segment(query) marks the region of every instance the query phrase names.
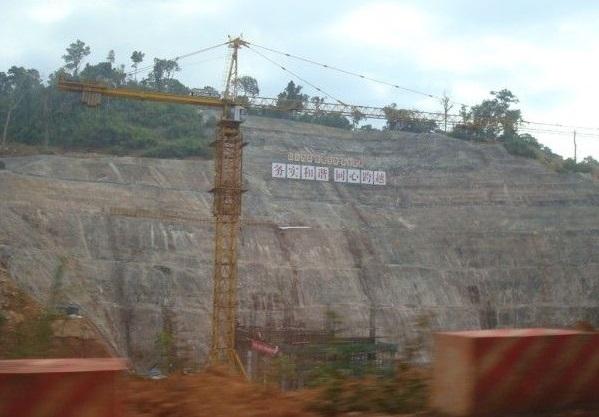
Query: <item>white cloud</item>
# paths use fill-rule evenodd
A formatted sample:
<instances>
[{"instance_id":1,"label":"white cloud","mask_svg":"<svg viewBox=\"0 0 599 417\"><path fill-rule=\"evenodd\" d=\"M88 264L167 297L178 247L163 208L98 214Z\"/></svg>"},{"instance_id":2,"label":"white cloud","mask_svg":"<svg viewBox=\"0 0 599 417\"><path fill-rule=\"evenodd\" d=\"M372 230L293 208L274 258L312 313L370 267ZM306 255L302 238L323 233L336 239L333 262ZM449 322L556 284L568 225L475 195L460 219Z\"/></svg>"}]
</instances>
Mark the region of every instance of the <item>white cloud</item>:
<instances>
[{"instance_id":1,"label":"white cloud","mask_svg":"<svg viewBox=\"0 0 599 417\"><path fill-rule=\"evenodd\" d=\"M489 92L488 88L480 82L472 81L465 79L459 79L451 83L451 89L454 93L452 99L457 102L464 103L475 103L480 101L481 97L487 96ZM457 109L453 110L457 112Z\"/></svg>"},{"instance_id":2,"label":"white cloud","mask_svg":"<svg viewBox=\"0 0 599 417\"><path fill-rule=\"evenodd\" d=\"M170 1L165 1L157 3L159 11L168 16L185 17L189 18L200 15L205 16L212 16L221 14L227 11L230 6L230 2L226 0L204 0L200 1L196 0L174 0Z\"/></svg>"},{"instance_id":3,"label":"white cloud","mask_svg":"<svg viewBox=\"0 0 599 417\"><path fill-rule=\"evenodd\" d=\"M32 20L38 23L45 24L51 24L59 22L70 16L73 12L76 6L77 2L73 0L37 0L39 1L34 1L26 11L26 15Z\"/></svg>"},{"instance_id":4,"label":"white cloud","mask_svg":"<svg viewBox=\"0 0 599 417\"><path fill-rule=\"evenodd\" d=\"M594 126L599 125L595 112L599 88L596 78L599 73L599 32L596 25L596 16L570 16L557 23L541 26L548 34L540 39L521 31L513 35L508 35L489 32L477 36L461 33L458 27L451 27L455 23L426 9L383 1L369 3L350 11L331 24L324 32L335 43L349 43L357 50L362 51L362 58L386 54L403 63L410 62L420 70L422 79L417 81L422 85L428 79L442 77L448 80L445 87L451 90L455 101L473 104L487 98L490 90L509 88L520 97L522 109L526 119L551 122L555 121ZM539 134L541 141L555 145L560 140L556 150L562 153L567 147L560 145L569 139ZM599 137L594 144L585 144L585 151L599 157ZM442 91L426 91L440 96ZM390 72L390 68L382 68L381 73ZM546 101L539 103L538 97L546 97Z\"/></svg>"},{"instance_id":5,"label":"white cloud","mask_svg":"<svg viewBox=\"0 0 599 417\"><path fill-rule=\"evenodd\" d=\"M411 50L419 42L421 37L428 37L428 28L434 27L435 23L433 18L419 9L408 5L389 2L372 2L366 5L356 8L331 25L328 31L329 35L344 42L355 42L360 45L365 45L383 50L390 48L394 51L405 48Z\"/></svg>"}]
</instances>

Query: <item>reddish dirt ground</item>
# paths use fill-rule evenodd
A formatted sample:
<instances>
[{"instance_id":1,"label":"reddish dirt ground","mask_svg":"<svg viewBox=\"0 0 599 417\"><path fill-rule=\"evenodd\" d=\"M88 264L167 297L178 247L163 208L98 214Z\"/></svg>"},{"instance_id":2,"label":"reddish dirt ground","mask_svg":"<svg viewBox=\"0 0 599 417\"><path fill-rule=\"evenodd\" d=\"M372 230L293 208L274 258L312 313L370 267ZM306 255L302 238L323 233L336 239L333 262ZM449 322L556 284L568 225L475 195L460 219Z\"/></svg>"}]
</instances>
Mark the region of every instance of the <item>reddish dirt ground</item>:
<instances>
[{"instance_id":1,"label":"reddish dirt ground","mask_svg":"<svg viewBox=\"0 0 599 417\"><path fill-rule=\"evenodd\" d=\"M191 375L177 375L161 380L152 380L132 378L128 381L126 408L126 417L198 417L202 416L221 417L285 417L318 416L305 409L314 393L307 391L299 393L284 393L276 389L248 383L240 377L231 376L218 368Z\"/></svg>"},{"instance_id":2,"label":"reddish dirt ground","mask_svg":"<svg viewBox=\"0 0 599 417\"><path fill-rule=\"evenodd\" d=\"M323 415L308 410L310 406L319 394L317 390L304 390L286 393L271 387L248 383L240 377L231 376L218 368L191 375L178 375L160 380L151 380L132 377L128 380L127 393L125 405L125 417L301 417L315 417ZM599 410L573 409L537 414L495 416L498 417L599 417ZM388 414L359 412L339 414L348 417L381 417ZM403 414L402 417L441 417L428 411L414 414Z\"/></svg>"}]
</instances>

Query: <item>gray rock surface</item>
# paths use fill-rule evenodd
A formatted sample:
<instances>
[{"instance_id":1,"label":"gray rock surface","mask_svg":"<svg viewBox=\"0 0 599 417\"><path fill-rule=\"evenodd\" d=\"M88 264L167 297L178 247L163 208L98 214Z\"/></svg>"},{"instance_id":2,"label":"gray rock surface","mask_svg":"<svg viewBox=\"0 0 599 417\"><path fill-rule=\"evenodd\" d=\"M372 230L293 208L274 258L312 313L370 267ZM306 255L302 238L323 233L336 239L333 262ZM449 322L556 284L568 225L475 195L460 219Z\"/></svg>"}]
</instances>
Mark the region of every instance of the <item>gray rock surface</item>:
<instances>
[{"instance_id":1,"label":"gray rock surface","mask_svg":"<svg viewBox=\"0 0 599 417\"><path fill-rule=\"evenodd\" d=\"M531 160L510 156L500 145L474 144L433 134L363 134L286 121L252 118L244 126L246 142L244 168L246 182L240 250L239 321L248 325L251 309L257 309L256 320L261 325L273 309L272 317L279 326L286 316L311 328L322 328L327 307L339 313L348 334L368 335L370 307L376 310L377 334L398 342L411 333L415 316L432 312L436 329L548 326L563 326L582 319L599 326L599 185L580 175L558 174ZM213 252L211 210L212 162L201 160L168 160L72 154L2 158L7 168L0 173L0 251L18 285L43 302L59 297L80 304L117 351L132 358L141 370L156 362L155 339L168 320L174 331L179 351L201 363L209 348ZM291 151L310 151L363 158L365 166L387 171L387 187L271 179L271 162L285 162ZM311 227L307 229L279 229L290 225Z\"/></svg>"}]
</instances>

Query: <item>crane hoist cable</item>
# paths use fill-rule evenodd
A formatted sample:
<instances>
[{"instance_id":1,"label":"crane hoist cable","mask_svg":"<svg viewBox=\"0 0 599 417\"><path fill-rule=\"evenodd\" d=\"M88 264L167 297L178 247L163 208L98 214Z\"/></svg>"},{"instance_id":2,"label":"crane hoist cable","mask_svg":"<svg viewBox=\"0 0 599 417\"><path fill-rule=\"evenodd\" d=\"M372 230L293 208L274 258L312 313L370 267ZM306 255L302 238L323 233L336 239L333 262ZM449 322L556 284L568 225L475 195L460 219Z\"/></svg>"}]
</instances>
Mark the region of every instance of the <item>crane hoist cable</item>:
<instances>
[{"instance_id":1,"label":"crane hoist cable","mask_svg":"<svg viewBox=\"0 0 599 417\"><path fill-rule=\"evenodd\" d=\"M205 52L230 44L231 41L227 41L222 43L197 50L192 52L177 56L170 60L176 61ZM131 76L147 70L152 69L155 65L147 65L149 66L142 67L128 73L125 75Z\"/></svg>"},{"instance_id":2,"label":"crane hoist cable","mask_svg":"<svg viewBox=\"0 0 599 417\"><path fill-rule=\"evenodd\" d=\"M415 94L441 100L443 97L403 86L357 73L353 71L347 70L334 66L326 64L307 58L254 43L250 42L246 42L255 47L271 52L308 63L327 69L335 71L363 79ZM521 123L559 127L584 130L599 130L599 127L578 126L555 123L538 122L526 120L522 120ZM452 100L450 100L451 103L463 106L470 107L472 106Z\"/></svg>"},{"instance_id":3,"label":"crane hoist cable","mask_svg":"<svg viewBox=\"0 0 599 417\"><path fill-rule=\"evenodd\" d=\"M442 97L416 90L411 88L405 87L389 82L380 80L348 70L315 61L311 59L299 56L285 52L259 45L254 43L248 42L250 44L256 47L275 53L282 55L328 69L346 74L370 81L389 86L401 90L415 94L421 95L430 98L441 99ZM454 102L457 104L462 104L460 103Z\"/></svg>"},{"instance_id":4,"label":"crane hoist cable","mask_svg":"<svg viewBox=\"0 0 599 417\"><path fill-rule=\"evenodd\" d=\"M217 56L201 60L198 61L186 62L185 67L187 67L202 64L209 62L220 61L224 60L225 56L220 55L218 56Z\"/></svg>"},{"instance_id":5,"label":"crane hoist cable","mask_svg":"<svg viewBox=\"0 0 599 417\"><path fill-rule=\"evenodd\" d=\"M247 48L264 59L283 70L302 82L308 85L325 96L335 101L339 104L345 106L349 105L338 99L334 96L307 80L290 70L284 66L258 51L257 50L246 45Z\"/></svg>"}]
</instances>

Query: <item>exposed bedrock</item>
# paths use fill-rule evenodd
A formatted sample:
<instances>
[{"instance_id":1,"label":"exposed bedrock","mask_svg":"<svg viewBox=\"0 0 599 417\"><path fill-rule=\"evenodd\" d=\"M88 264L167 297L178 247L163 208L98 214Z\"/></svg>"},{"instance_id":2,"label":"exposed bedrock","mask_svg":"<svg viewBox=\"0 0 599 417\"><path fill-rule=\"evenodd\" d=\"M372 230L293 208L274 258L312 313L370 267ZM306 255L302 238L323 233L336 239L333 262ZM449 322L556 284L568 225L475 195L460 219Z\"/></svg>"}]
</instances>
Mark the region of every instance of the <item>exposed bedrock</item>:
<instances>
[{"instance_id":1,"label":"exposed bedrock","mask_svg":"<svg viewBox=\"0 0 599 417\"><path fill-rule=\"evenodd\" d=\"M280 325L285 317L310 328L323 328L326 308L334 309L351 335L368 335L370 309L376 311L377 334L398 343L412 331L415 316L432 312L434 328L453 329L567 325L582 319L599 326L599 186L589 178L576 174L556 174L533 160L510 156L500 145L474 144L433 134L365 134L279 120L252 118L244 125L246 186L239 254L239 322L247 324L253 308L258 325L271 316ZM0 171L0 255L20 287L45 303L60 293L61 298L78 303L120 354L130 356L141 370L156 362L156 336L169 324L180 353L200 363L206 355L210 339L213 251L211 213L212 162L200 160L170 160L73 154L3 158L7 168ZM271 178L271 162L287 162L288 152L313 152L363 160L364 166L387 172L387 186L361 185ZM300 229L279 226L309 226Z\"/></svg>"}]
</instances>

